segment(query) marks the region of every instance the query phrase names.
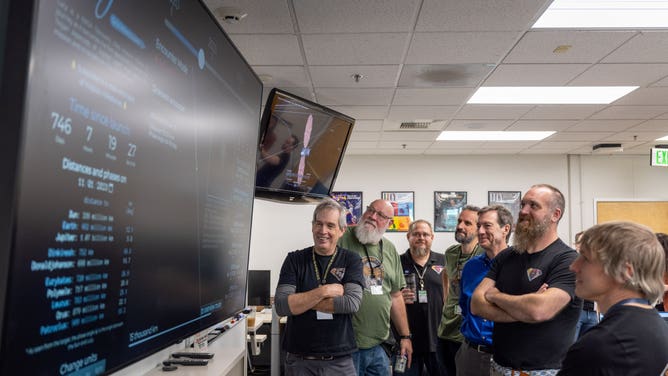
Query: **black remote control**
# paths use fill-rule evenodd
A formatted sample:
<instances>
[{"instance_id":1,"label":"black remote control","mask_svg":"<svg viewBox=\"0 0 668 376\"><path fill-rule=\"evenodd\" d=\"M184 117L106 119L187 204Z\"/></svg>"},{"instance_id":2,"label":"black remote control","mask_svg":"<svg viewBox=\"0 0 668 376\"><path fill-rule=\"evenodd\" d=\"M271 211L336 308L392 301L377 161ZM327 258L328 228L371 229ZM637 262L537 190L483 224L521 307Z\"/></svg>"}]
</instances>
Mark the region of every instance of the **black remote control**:
<instances>
[{"instance_id":1,"label":"black remote control","mask_svg":"<svg viewBox=\"0 0 668 376\"><path fill-rule=\"evenodd\" d=\"M202 359L209 359L213 358L214 354L212 353L190 352L177 352L172 354L173 359L174 358L181 358Z\"/></svg>"},{"instance_id":2,"label":"black remote control","mask_svg":"<svg viewBox=\"0 0 668 376\"><path fill-rule=\"evenodd\" d=\"M208 364L208 360L204 359L171 359L163 361L163 365L168 366L172 365L193 366L205 366Z\"/></svg>"}]
</instances>

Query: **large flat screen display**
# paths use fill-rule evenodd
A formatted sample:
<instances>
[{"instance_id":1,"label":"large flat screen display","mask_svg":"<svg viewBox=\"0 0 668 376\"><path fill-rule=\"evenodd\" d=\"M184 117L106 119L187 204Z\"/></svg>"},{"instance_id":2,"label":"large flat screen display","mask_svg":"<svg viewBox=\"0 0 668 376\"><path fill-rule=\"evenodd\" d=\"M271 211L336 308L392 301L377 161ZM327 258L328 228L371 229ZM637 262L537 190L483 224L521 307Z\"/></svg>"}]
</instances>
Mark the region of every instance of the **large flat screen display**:
<instances>
[{"instance_id":1,"label":"large flat screen display","mask_svg":"<svg viewBox=\"0 0 668 376\"><path fill-rule=\"evenodd\" d=\"M13 88L13 95L24 96L23 107L11 109L20 114L18 158L14 176L12 206L10 215L9 248L1 250L6 269L3 314L0 375L81 375L108 373L234 315L244 307L260 113L262 84L200 1L47 0L34 2L20 1L35 6L28 18L14 21L31 24L28 49L29 66L12 68L27 71L25 81ZM4 59L5 74L14 62Z\"/></svg>"},{"instance_id":2,"label":"large flat screen display","mask_svg":"<svg viewBox=\"0 0 668 376\"><path fill-rule=\"evenodd\" d=\"M298 201L304 198L312 198L316 199L329 196L334 185L354 123L354 119L326 107L278 89L272 89L268 97L262 119L262 134L259 148L256 187L256 196L288 201Z\"/></svg>"}]
</instances>

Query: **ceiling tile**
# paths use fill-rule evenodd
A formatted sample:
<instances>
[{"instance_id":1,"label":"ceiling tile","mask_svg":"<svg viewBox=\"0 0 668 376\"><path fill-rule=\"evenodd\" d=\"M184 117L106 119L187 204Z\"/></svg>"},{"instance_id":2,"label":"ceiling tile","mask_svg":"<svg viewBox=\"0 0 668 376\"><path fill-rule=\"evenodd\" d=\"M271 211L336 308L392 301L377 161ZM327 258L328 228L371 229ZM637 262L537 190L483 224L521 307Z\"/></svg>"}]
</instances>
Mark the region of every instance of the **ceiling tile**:
<instances>
[{"instance_id":1,"label":"ceiling tile","mask_svg":"<svg viewBox=\"0 0 668 376\"><path fill-rule=\"evenodd\" d=\"M384 89L368 88L353 89L349 88L316 88L315 90L318 102L324 105L351 105L373 105L390 105L394 90L393 88Z\"/></svg>"},{"instance_id":2,"label":"ceiling tile","mask_svg":"<svg viewBox=\"0 0 668 376\"><path fill-rule=\"evenodd\" d=\"M573 120L584 119L606 107L604 105L537 105L530 111L521 118L525 120L530 119L544 119L567 120Z\"/></svg>"},{"instance_id":3,"label":"ceiling tile","mask_svg":"<svg viewBox=\"0 0 668 376\"><path fill-rule=\"evenodd\" d=\"M591 119L633 119L648 120L667 112L668 112L668 106L616 106L610 106L599 112L591 116Z\"/></svg>"},{"instance_id":4,"label":"ceiling tile","mask_svg":"<svg viewBox=\"0 0 668 376\"><path fill-rule=\"evenodd\" d=\"M420 88L398 88L393 101L393 105L463 105L473 93L474 90L470 88Z\"/></svg>"},{"instance_id":5,"label":"ceiling tile","mask_svg":"<svg viewBox=\"0 0 668 376\"><path fill-rule=\"evenodd\" d=\"M483 146L483 148L502 149L508 149L523 150L534 145L539 141L487 141Z\"/></svg>"},{"instance_id":6,"label":"ceiling tile","mask_svg":"<svg viewBox=\"0 0 668 376\"><path fill-rule=\"evenodd\" d=\"M355 66L312 66L309 68L314 86L319 87L348 87L355 88L372 87L376 88L395 87L400 65L357 65ZM357 74L362 76L357 82L353 76Z\"/></svg>"},{"instance_id":7,"label":"ceiling tile","mask_svg":"<svg viewBox=\"0 0 668 376\"><path fill-rule=\"evenodd\" d=\"M501 131L506 129L509 125L513 123L513 120L487 120L481 119L479 120L455 120L451 121L445 130L450 131Z\"/></svg>"},{"instance_id":8,"label":"ceiling tile","mask_svg":"<svg viewBox=\"0 0 668 376\"><path fill-rule=\"evenodd\" d=\"M664 31L653 31L645 30L636 34L635 37L626 43L602 60L602 62L607 63L668 63L668 32Z\"/></svg>"},{"instance_id":9,"label":"ceiling tile","mask_svg":"<svg viewBox=\"0 0 668 376\"><path fill-rule=\"evenodd\" d=\"M442 120L449 119L454 113L458 107L456 106L391 106L388 119L401 122L406 121L429 120Z\"/></svg>"},{"instance_id":10,"label":"ceiling tile","mask_svg":"<svg viewBox=\"0 0 668 376\"><path fill-rule=\"evenodd\" d=\"M561 131L566 129L572 126L578 122L575 120L518 120L505 130L512 131Z\"/></svg>"},{"instance_id":11,"label":"ceiling tile","mask_svg":"<svg viewBox=\"0 0 668 376\"><path fill-rule=\"evenodd\" d=\"M382 130L383 120L356 120L354 126L354 131L373 132L379 132Z\"/></svg>"},{"instance_id":12,"label":"ceiling tile","mask_svg":"<svg viewBox=\"0 0 668 376\"><path fill-rule=\"evenodd\" d=\"M377 132L359 132L355 129L352 134L349 142L354 142L375 141L379 141L381 137L381 134Z\"/></svg>"},{"instance_id":13,"label":"ceiling tile","mask_svg":"<svg viewBox=\"0 0 668 376\"><path fill-rule=\"evenodd\" d=\"M244 0L209 0L207 2L210 8L219 21L224 30L229 34L247 33L264 34L294 33L294 30L287 1ZM240 22L232 23L228 23L222 20L222 13L218 12L219 7L234 7L248 14Z\"/></svg>"},{"instance_id":14,"label":"ceiling tile","mask_svg":"<svg viewBox=\"0 0 668 376\"><path fill-rule=\"evenodd\" d=\"M269 66L282 65L304 65L301 52L296 35L291 35L255 34L251 35L245 34L239 34L230 36L233 42L241 52L250 65L265 65Z\"/></svg>"},{"instance_id":15,"label":"ceiling tile","mask_svg":"<svg viewBox=\"0 0 668 376\"><path fill-rule=\"evenodd\" d=\"M474 149L483 147L485 141L436 141L431 147L431 149Z\"/></svg>"},{"instance_id":16,"label":"ceiling tile","mask_svg":"<svg viewBox=\"0 0 668 376\"><path fill-rule=\"evenodd\" d=\"M578 123L572 127L567 130L570 132L598 132L602 131L607 132L617 132L621 131L626 130L643 121L641 120L614 120L610 119L608 120L585 120Z\"/></svg>"},{"instance_id":17,"label":"ceiling tile","mask_svg":"<svg viewBox=\"0 0 668 376\"><path fill-rule=\"evenodd\" d=\"M296 15L299 28L302 33L349 33L372 32L403 32L412 30L419 8L421 0L366 0L362 1L354 0L293 0Z\"/></svg>"},{"instance_id":18,"label":"ceiling tile","mask_svg":"<svg viewBox=\"0 0 668 376\"><path fill-rule=\"evenodd\" d=\"M384 141L405 141L409 142L416 141L427 141L434 142L438 136L442 132L420 131L402 131L386 131L382 133L381 140Z\"/></svg>"},{"instance_id":19,"label":"ceiling tile","mask_svg":"<svg viewBox=\"0 0 668 376\"><path fill-rule=\"evenodd\" d=\"M652 132L640 132L628 131L626 132L620 132L609 136L603 139L603 141L616 142L651 142L666 135L668 132L662 132L658 131Z\"/></svg>"},{"instance_id":20,"label":"ceiling tile","mask_svg":"<svg viewBox=\"0 0 668 376\"><path fill-rule=\"evenodd\" d=\"M311 87L312 85L303 66L255 66L254 70L256 74L261 75L269 76L272 78L268 81L262 81L266 85L270 85L273 87Z\"/></svg>"},{"instance_id":21,"label":"ceiling tile","mask_svg":"<svg viewBox=\"0 0 668 376\"><path fill-rule=\"evenodd\" d=\"M668 75L668 64L596 64L569 83L570 86L645 86L660 80Z\"/></svg>"},{"instance_id":22,"label":"ceiling tile","mask_svg":"<svg viewBox=\"0 0 668 376\"><path fill-rule=\"evenodd\" d=\"M458 119L487 119L491 120L498 119L517 119L529 111L534 105L476 105L465 105L457 114L455 118Z\"/></svg>"},{"instance_id":23,"label":"ceiling tile","mask_svg":"<svg viewBox=\"0 0 668 376\"><path fill-rule=\"evenodd\" d=\"M457 64L480 63L497 63L517 38L518 34L514 32L455 32L451 33L416 33L406 58L406 64Z\"/></svg>"},{"instance_id":24,"label":"ceiling tile","mask_svg":"<svg viewBox=\"0 0 668 376\"><path fill-rule=\"evenodd\" d=\"M309 65L363 65L400 64L407 44L411 35L407 33L367 33L365 34L325 34L303 35L302 37L306 59Z\"/></svg>"},{"instance_id":25,"label":"ceiling tile","mask_svg":"<svg viewBox=\"0 0 668 376\"><path fill-rule=\"evenodd\" d=\"M648 88L641 88L634 91L621 98L614 102L614 105L668 105L668 87L652 87Z\"/></svg>"},{"instance_id":26,"label":"ceiling tile","mask_svg":"<svg viewBox=\"0 0 668 376\"><path fill-rule=\"evenodd\" d=\"M635 131L655 131L664 132L668 133L668 119L656 119L654 120L649 120L642 123L628 130L632 132Z\"/></svg>"},{"instance_id":27,"label":"ceiling tile","mask_svg":"<svg viewBox=\"0 0 668 376\"><path fill-rule=\"evenodd\" d=\"M460 87L476 87L491 70L495 66L492 64L435 64L431 65L404 65L401 74L399 81L399 87L447 87L451 86Z\"/></svg>"},{"instance_id":28,"label":"ceiling tile","mask_svg":"<svg viewBox=\"0 0 668 376\"><path fill-rule=\"evenodd\" d=\"M588 145L590 145L590 142L583 141L569 142L568 141L560 142L543 141L536 144L531 147L533 149L548 149L554 151L560 151L565 152Z\"/></svg>"},{"instance_id":29,"label":"ceiling tile","mask_svg":"<svg viewBox=\"0 0 668 376\"><path fill-rule=\"evenodd\" d=\"M560 86L565 85L589 66L588 64L500 64L494 71L484 82L483 86Z\"/></svg>"},{"instance_id":30,"label":"ceiling tile","mask_svg":"<svg viewBox=\"0 0 668 376\"><path fill-rule=\"evenodd\" d=\"M416 149L423 150L429 147L433 143L428 141L379 141L379 149L387 149L387 151L393 150L397 153L401 152L404 149L409 149L407 150Z\"/></svg>"},{"instance_id":31,"label":"ceiling tile","mask_svg":"<svg viewBox=\"0 0 668 376\"><path fill-rule=\"evenodd\" d=\"M388 110L388 106L329 106L337 111L347 115L356 119L380 119L381 121L387 116Z\"/></svg>"},{"instance_id":32,"label":"ceiling tile","mask_svg":"<svg viewBox=\"0 0 668 376\"><path fill-rule=\"evenodd\" d=\"M555 30L553 31L533 31L527 32L504 60L503 63L593 63L598 61L635 34L631 32L585 31ZM554 53L555 48L562 45L572 46L569 50L563 53Z\"/></svg>"},{"instance_id":33,"label":"ceiling tile","mask_svg":"<svg viewBox=\"0 0 668 376\"><path fill-rule=\"evenodd\" d=\"M424 0L416 28L416 31L520 31L534 22L537 14L550 0L496 0L492 1L486 0Z\"/></svg>"},{"instance_id":34,"label":"ceiling tile","mask_svg":"<svg viewBox=\"0 0 668 376\"><path fill-rule=\"evenodd\" d=\"M546 141L552 142L563 141L597 141L605 139L607 137L612 136L615 132L560 132L549 137Z\"/></svg>"}]
</instances>

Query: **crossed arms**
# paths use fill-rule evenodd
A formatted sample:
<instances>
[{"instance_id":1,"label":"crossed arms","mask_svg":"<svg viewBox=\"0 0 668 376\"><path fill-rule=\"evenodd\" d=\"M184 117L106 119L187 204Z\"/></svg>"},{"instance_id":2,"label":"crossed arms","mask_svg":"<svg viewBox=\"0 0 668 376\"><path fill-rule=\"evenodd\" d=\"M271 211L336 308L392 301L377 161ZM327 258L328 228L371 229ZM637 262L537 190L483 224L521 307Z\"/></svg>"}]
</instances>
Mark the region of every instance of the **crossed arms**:
<instances>
[{"instance_id":1,"label":"crossed arms","mask_svg":"<svg viewBox=\"0 0 668 376\"><path fill-rule=\"evenodd\" d=\"M332 313L353 313L358 310L362 299L362 287L354 283L347 283L344 285L336 283L322 285L309 291L300 293L296 293L296 286L284 284L277 287L275 301L277 313L281 316L286 316L299 315L311 309L323 312Z\"/></svg>"},{"instance_id":2,"label":"crossed arms","mask_svg":"<svg viewBox=\"0 0 668 376\"><path fill-rule=\"evenodd\" d=\"M543 284L536 292L520 295L512 295L501 292L496 287L496 282L492 279L485 277L474 291L471 301L471 313L495 322L517 322L535 323L550 320L566 306L571 300L570 295L565 291L559 288L550 288L547 284Z\"/></svg>"}]
</instances>

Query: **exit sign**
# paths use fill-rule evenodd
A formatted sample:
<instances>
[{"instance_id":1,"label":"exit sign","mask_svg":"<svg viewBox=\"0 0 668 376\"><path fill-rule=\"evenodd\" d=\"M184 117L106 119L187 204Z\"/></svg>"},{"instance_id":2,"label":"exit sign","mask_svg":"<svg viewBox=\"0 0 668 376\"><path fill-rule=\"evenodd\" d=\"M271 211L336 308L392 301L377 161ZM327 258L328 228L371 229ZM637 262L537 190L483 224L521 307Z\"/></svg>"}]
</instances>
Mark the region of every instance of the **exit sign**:
<instances>
[{"instance_id":1,"label":"exit sign","mask_svg":"<svg viewBox=\"0 0 668 376\"><path fill-rule=\"evenodd\" d=\"M653 166L668 167L668 149L666 148L651 148L651 166Z\"/></svg>"}]
</instances>

